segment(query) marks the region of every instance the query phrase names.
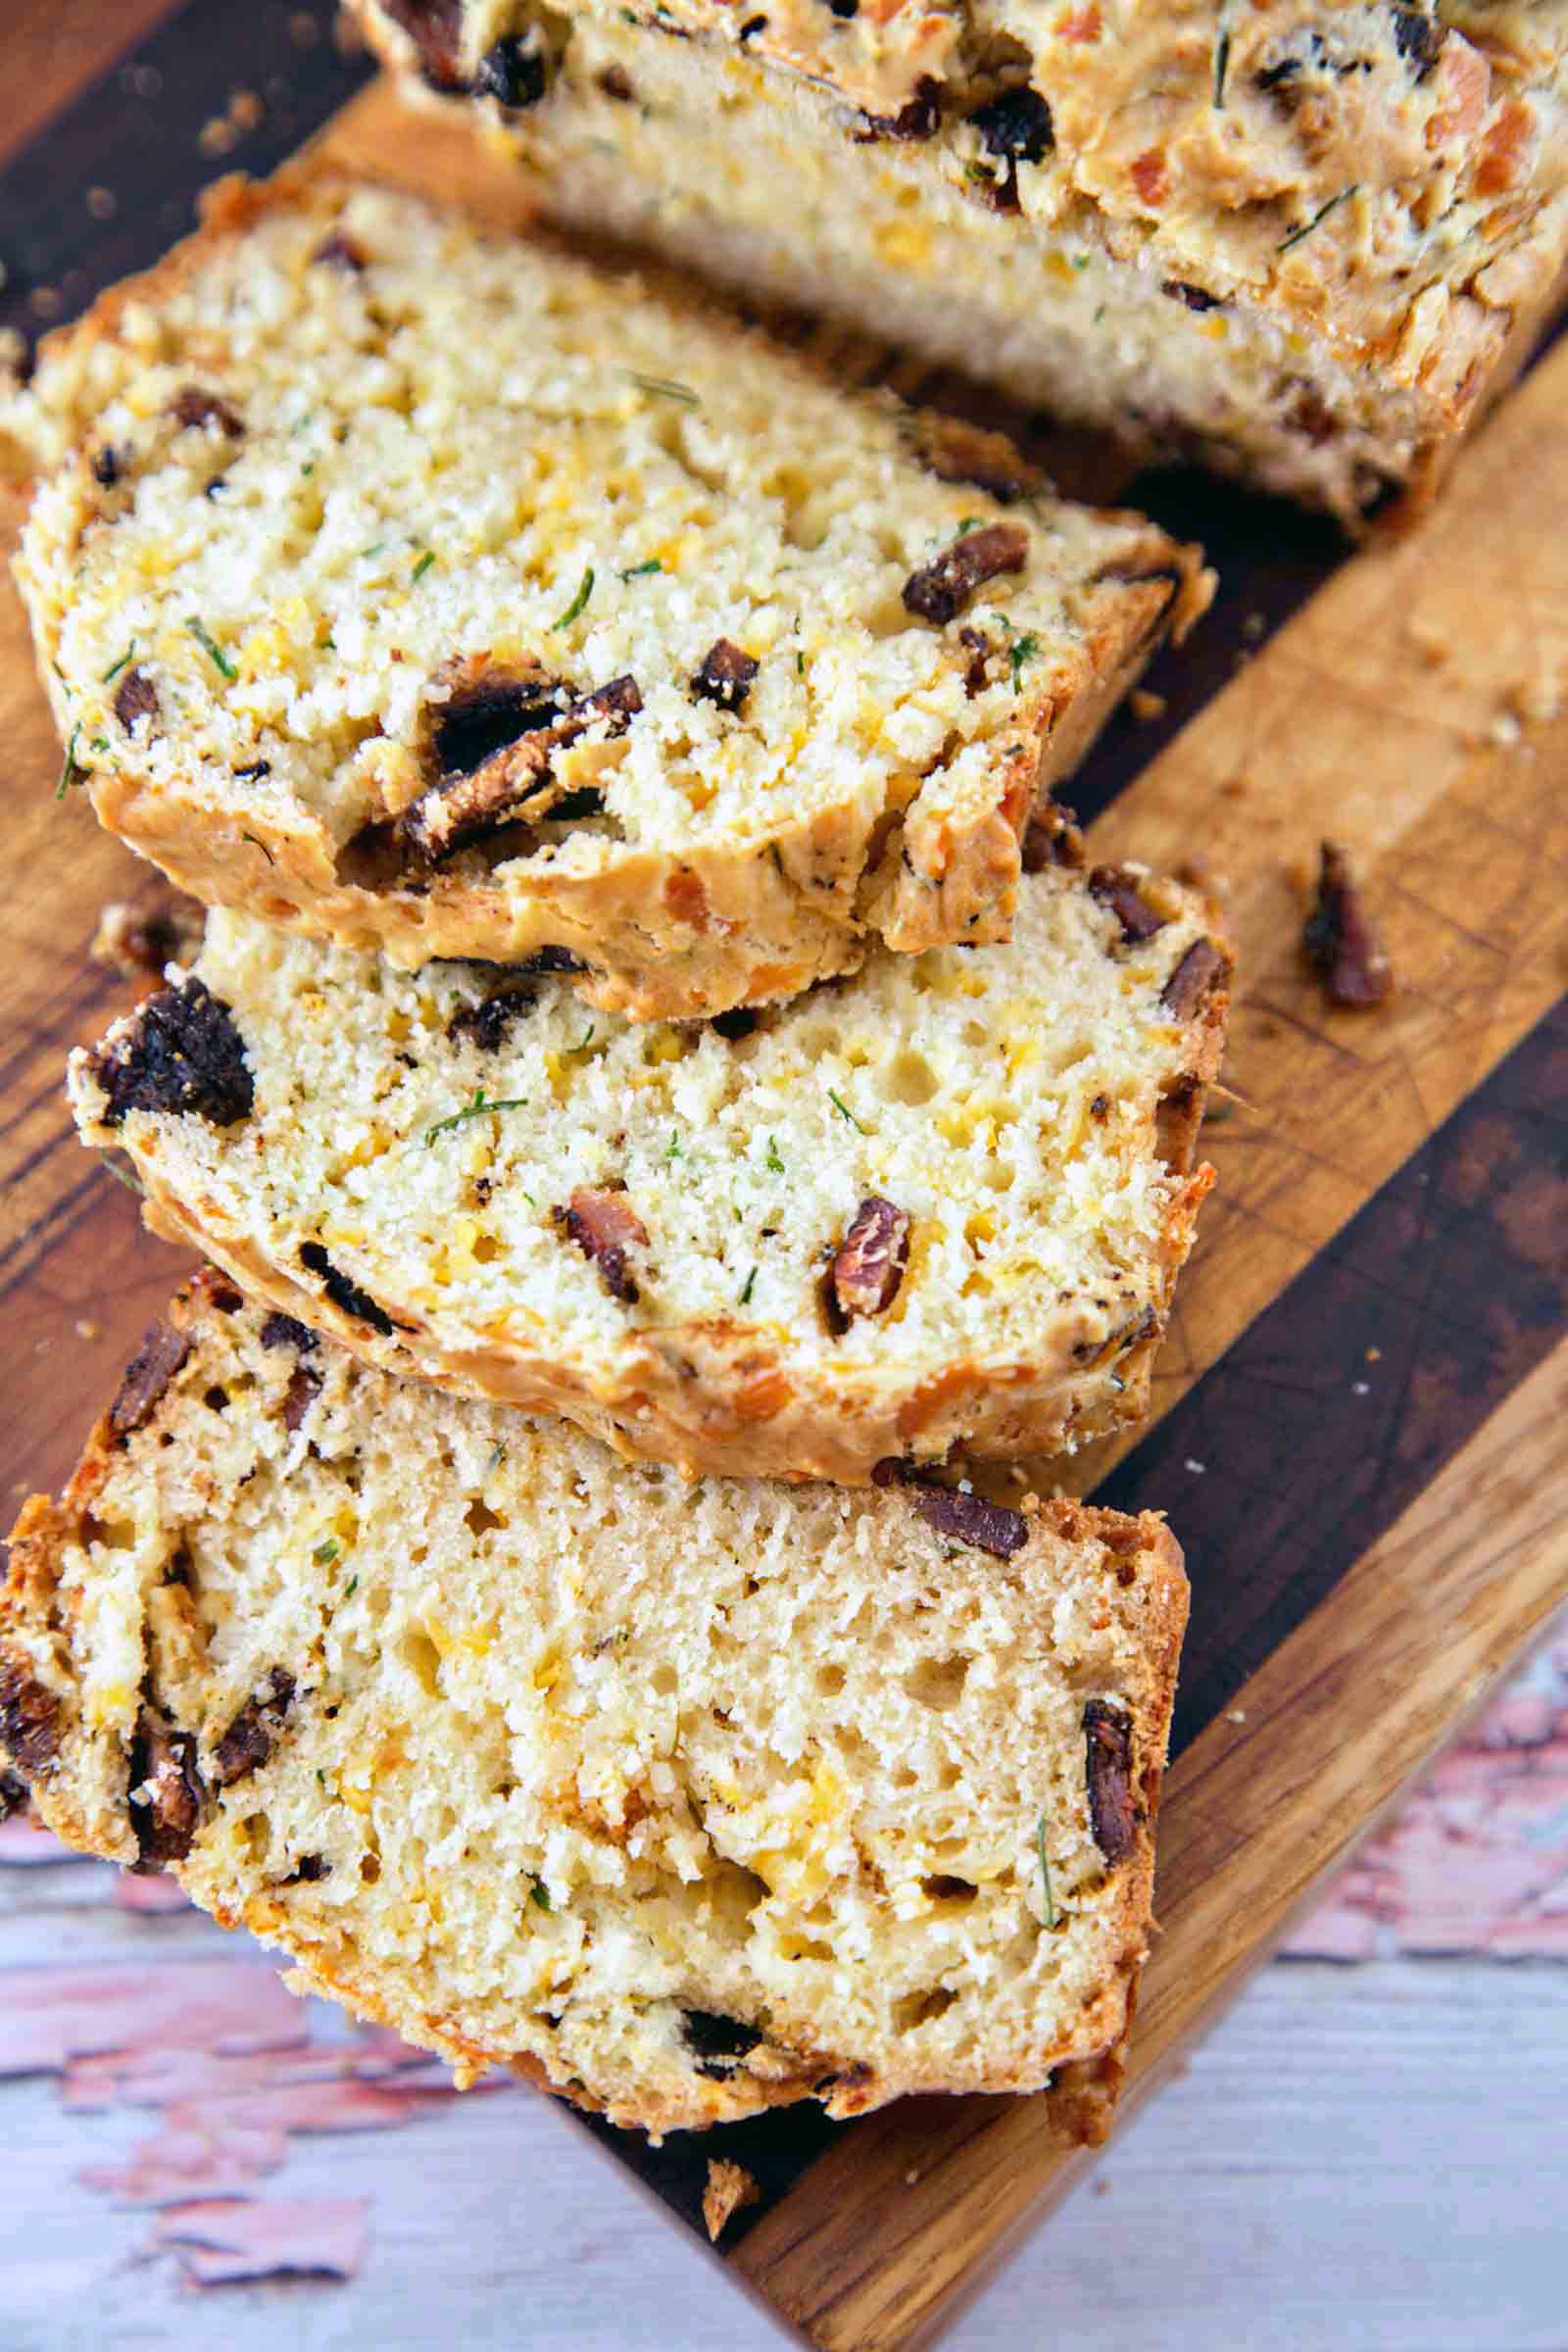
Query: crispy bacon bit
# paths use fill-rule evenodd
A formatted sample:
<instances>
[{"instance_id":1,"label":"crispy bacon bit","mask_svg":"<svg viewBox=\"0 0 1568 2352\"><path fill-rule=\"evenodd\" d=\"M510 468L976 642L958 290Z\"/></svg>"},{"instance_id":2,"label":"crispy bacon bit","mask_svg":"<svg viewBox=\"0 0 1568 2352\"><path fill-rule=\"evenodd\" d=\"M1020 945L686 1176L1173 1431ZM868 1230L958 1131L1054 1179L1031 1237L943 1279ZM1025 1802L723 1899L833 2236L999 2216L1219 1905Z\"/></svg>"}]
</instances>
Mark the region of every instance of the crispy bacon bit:
<instances>
[{"instance_id":1,"label":"crispy bacon bit","mask_svg":"<svg viewBox=\"0 0 1568 2352\"><path fill-rule=\"evenodd\" d=\"M972 699L989 684L988 667L993 649L990 639L984 631L970 626L966 626L959 631L959 641L966 648L970 657L965 668L963 681L966 699Z\"/></svg>"},{"instance_id":2,"label":"crispy bacon bit","mask_svg":"<svg viewBox=\"0 0 1568 2352\"><path fill-rule=\"evenodd\" d=\"M116 691L113 708L117 718L127 733L133 732L139 720L148 718L156 722L160 713L158 694L151 679L139 665L126 670Z\"/></svg>"},{"instance_id":3,"label":"crispy bacon bit","mask_svg":"<svg viewBox=\"0 0 1568 2352\"><path fill-rule=\"evenodd\" d=\"M313 263L336 267L351 274L361 274L367 267L367 255L358 241L341 228L336 228L317 247L311 257Z\"/></svg>"},{"instance_id":4,"label":"crispy bacon bit","mask_svg":"<svg viewBox=\"0 0 1568 2352\"><path fill-rule=\"evenodd\" d=\"M493 97L507 110L523 110L540 102L547 88L547 67L543 51L517 35L508 35L497 42L481 57L473 87L476 95Z\"/></svg>"},{"instance_id":5,"label":"crispy bacon bit","mask_svg":"<svg viewBox=\"0 0 1568 2352\"><path fill-rule=\"evenodd\" d=\"M460 92L466 88L461 62L463 0L381 0L387 14L408 33L419 56L421 76L431 87L446 93Z\"/></svg>"},{"instance_id":6,"label":"crispy bacon bit","mask_svg":"<svg viewBox=\"0 0 1568 2352\"><path fill-rule=\"evenodd\" d=\"M760 1024L760 1014L756 1009L745 1006L737 1006L711 1017L709 1026L728 1043L741 1042L754 1033Z\"/></svg>"},{"instance_id":7,"label":"crispy bacon bit","mask_svg":"<svg viewBox=\"0 0 1568 2352\"><path fill-rule=\"evenodd\" d=\"M0 1824L26 1810L30 1800L30 1792L26 1784L15 1775L0 1769ZM0 1744L4 1743L3 1731L0 1731Z\"/></svg>"},{"instance_id":8,"label":"crispy bacon bit","mask_svg":"<svg viewBox=\"0 0 1568 2352\"><path fill-rule=\"evenodd\" d=\"M597 1267L609 1295L628 1304L636 1301L640 1293L626 1266L628 1249L648 1244L648 1232L626 1199L623 1187L608 1188L580 1187L573 1190L567 1207L552 1209L553 1220Z\"/></svg>"},{"instance_id":9,"label":"crispy bacon bit","mask_svg":"<svg viewBox=\"0 0 1568 2352\"><path fill-rule=\"evenodd\" d=\"M546 816L563 789L553 775L552 757L603 720L608 736L619 736L643 707L637 682L628 674L564 705L559 684L543 677L495 683L450 702L433 722L432 741L442 773L397 819L397 838L422 858L430 862L502 823Z\"/></svg>"},{"instance_id":10,"label":"crispy bacon bit","mask_svg":"<svg viewBox=\"0 0 1568 2352\"><path fill-rule=\"evenodd\" d=\"M1021 844L1022 871L1032 874L1054 867L1080 871L1085 861L1084 838L1072 811L1052 801L1032 810Z\"/></svg>"},{"instance_id":11,"label":"crispy bacon bit","mask_svg":"<svg viewBox=\"0 0 1568 2352\"><path fill-rule=\"evenodd\" d=\"M140 1858L134 1868L145 1875L188 1856L200 1819L206 1792L196 1768L194 1740L143 1709L131 1750L129 1805L131 1824L137 1838Z\"/></svg>"},{"instance_id":12,"label":"crispy bacon bit","mask_svg":"<svg viewBox=\"0 0 1568 2352\"><path fill-rule=\"evenodd\" d=\"M301 1246L299 1256L303 1266L320 1277L327 1298L346 1314L367 1323L381 1336L389 1338L397 1327L390 1316L362 1289L333 1264L323 1247L316 1242Z\"/></svg>"},{"instance_id":13,"label":"crispy bacon bit","mask_svg":"<svg viewBox=\"0 0 1568 2352\"><path fill-rule=\"evenodd\" d=\"M1316 900L1302 930L1302 947L1307 962L1322 980L1329 1002L1336 1006L1359 1009L1377 1006L1389 999L1396 985L1392 964L1367 911L1344 852L1333 843L1323 842Z\"/></svg>"},{"instance_id":14,"label":"crispy bacon bit","mask_svg":"<svg viewBox=\"0 0 1568 2352\"><path fill-rule=\"evenodd\" d=\"M688 2046L694 2053L697 2073L722 2080L733 2071L734 2065L764 2038L758 2030L731 2018L694 2009L682 2012L682 2032Z\"/></svg>"},{"instance_id":15,"label":"crispy bacon bit","mask_svg":"<svg viewBox=\"0 0 1568 2352\"><path fill-rule=\"evenodd\" d=\"M1423 5L1407 5L1405 0L1395 0L1393 28L1396 47L1410 69L1417 82L1423 81L1436 66L1446 32Z\"/></svg>"},{"instance_id":16,"label":"crispy bacon bit","mask_svg":"<svg viewBox=\"0 0 1568 2352\"><path fill-rule=\"evenodd\" d=\"M89 463L93 479L100 487L111 488L117 485L121 477L121 466L118 453L112 446L104 445L92 454Z\"/></svg>"},{"instance_id":17,"label":"crispy bacon bit","mask_svg":"<svg viewBox=\"0 0 1568 2352\"><path fill-rule=\"evenodd\" d=\"M831 1264L830 1281L836 1305L846 1327L855 1317L878 1315L891 1305L901 1286L907 1261L910 1216L884 1198L873 1196L862 1200Z\"/></svg>"},{"instance_id":18,"label":"crispy bacon bit","mask_svg":"<svg viewBox=\"0 0 1568 2352\"><path fill-rule=\"evenodd\" d=\"M14 1765L25 1776L35 1775L56 1756L60 1739L60 1702L17 1658L7 1658L0 1666L0 1742Z\"/></svg>"},{"instance_id":19,"label":"crispy bacon bit","mask_svg":"<svg viewBox=\"0 0 1568 2352\"><path fill-rule=\"evenodd\" d=\"M180 391L170 405L170 413L182 429L201 429L214 422L225 436L234 437L242 435L245 429L243 419L222 396L198 386L187 386Z\"/></svg>"},{"instance_id":20,"label":"crispy bacon bit","mask_svg":"<svg viewBox=\"0 0 1568 2352\"><path fill-rule=\"evenodd\" d=\"M243 1296L229 1278L209 1264L201 1268L193 1277L189 1287L192 1294L215 1310L227 1314L237 1313L244 1307Z\"/></svg>"},{"instance_id":21,"label":"crispy bacon bit","mask_svg":"<svg viewBox=\"0 0 1568 2352\"><path fill-rule=\"evenodd\" d=\"M1186 1020L1230 971L1228 958L1211 941L1204 939L1194 943L1174 968L1161 993L1160 1005L1176 1019Z\"/></svg>"},{"instance_id":22,"label":"crispy bacon bit","mask_svg":"<svg viewBox=\"0 0 1568 2352\"><path fill-rule=\"evenodd\" d=\"M90 1067L107 1100L102 1122L116 1128L134 1110L198 1115L224 1127L250 1115L255 1090L242 1039L226 1004L211 995L200 980L189 977L176 988L163 989L141 1007L133 1022L107 1050L92 1056Z\"/></svg>"},{"instance_id":23,"label":"crispy bacon bit","mask_svg":"<svg viewBox=\"0 0 1568 2352\"><path fill-rule=\"evenodd\" d=\"M916 86L915 95L896 116L878 117L862 112L852 134L858 143L872 143L885 140L904 142L923 141L934 137L942 126L941 87L931 76L922 76Z\"/></svg>"},{"instance_id":24,"label":"crispy bacon bit","mask_svg":"<svg viewBox=\"0 0 1568 2352\"><path fill-rule=\"evenodd\" d=\"M911 574L903 591L903 602L907 612L941 626L954 619L977 588L1001 574L1022 572L1029 555L1028 533L1018 524L997 522L960 535L934 560Z\"/></svg>"},{"instance_id":25,"label":"crispy bacon bit","mask_svg":"<svg viewBox=\"0 0 1568 2352\"><path fill-rule=\"evenodd\" d=\"M602 70L597 78L597 84L603 94L617 103L627 104L635 102L635 88L629 76L619 65L612 65Z\"/></svg>"},{"instance_id":26,"label":"crispy bacon bit","mask_svg":"<svg viewBox=\"0 0 1568 2352\"><path fill-rule=\"evenodd\" d=\"M1168 297L1179 301L1192 311L1200 314L1222 307L1221 298L1195 284L1173 278L1162 281L1161 292Z\"/></svg>"},{"instance_id":27,"label":"crispy bacon bit","mask_svg":"<svg viewBox=\"0 0 1568 2352\"><path fill-rule=\"evenodd\" d=\"M447 1038L456 1045L469 1039L479 1051L490 1053L499 1049L513 1021L531 1008L537 1001L534 991L525 986L496 992L471 1004L461 1006L452 1016L447 1026Z\"/></svg>"},{"instance_id":28,"label":"crispy bacon bit","mask_svg":"<svg viewBox=\"0 0 1568 2352\"><path fill-rule=\"evenodd\" d=\"M1140 877L1124 867L1102 866L1091 870L1088 887L1092 895L1108 906L1117 917L1124 943L1138 943L1152 936L1164 926L1165 919L1140 896Z\"/></svg>"},{"instance_id":29,"label":"crispy bacon bit","mask_svg":"<svg viewBox=\"0 0 1568 2352\"><path fill-rule=\"evenodd\" d=\"M1062 808L1054 801L1047 801L1043 806L1032 810L1024 832L1021 857L1025 874L1042 874L1051 865L1064 866L1071 873L1080 872L1084 861L1084 838L1071 809Z\"/></svg>"},{"instance_id":30,"label":"crispy bacon bit","mask_svg":"<svg viewBox=\"0 0 1568 2352\"><path fill-rule=\"evenodd\" d=\"M1038 164L1054 145L1053 113L1044 95L1025 84L1006 91L979 107L969 119L979 130L986 152L1014 166L1019 162Z\"/></svg>"},{"instance_id":31,"label":"crispy bacon bit","mask_svg":"<svg viewBox=\"0 0 1568 2352\"><path fill-rule=\"evenodd\" d=\"M514 967L518 973L529 977L562 974L579 974L589 969L586 962L571 950L560 946L548 946L535 952Z\"/></svg>"},{"instance_id":32,"label":"crispy bacon bit","mask_svg":"<svg viewBox=\"0 0 1568 2352\"><path fill-rule=\"evenodd\" d=\"M318 1883L330 1876L331 1864L320 1854L305 1854L294 1871L277 1883L283 1886Z\"/></svg>"},{"instance_id":33,"label":"crispy bacon bit","mask_svg":"<svg viewBox=\"0 0 1568 2352\"><path fill-rule=\"evenodd\" d=\"M904 1485L910 1490L916 1511L935 1531L1004 1559L1012 1556L1028 1540L1028 1522L1022 1514L1007 1507L991 1503L981 1495L946 1487L895 1456L876 1463L872 1471L872 1483L878 1486Z\"/></svg>"},{"instance_id":34,"label":"crispy bacon bit","mask_svg":"<svg viewBox=\"0 0 1568 2352\"><path fill-rule=\"evenodd\" d=\"M323 1384L322 1374L306 1364L298 1364L291 1375L285 1392L282 1420L289 1435L297 1434Z\"/></svg>"},{"instance_id":35,"label":"crispy bacon bit","mask_svg":"<svg viewBox=\"0 0 1568 2352\"><path fill-rule=\"evenodd\" d=\"M1004 505L1040 489L1046 479L1040 467L1025 458L1008 436L931 410L917 413L909 434L914 455L924 468L946 482L976 486Z\"/></svg>"},{"instance_id":36,"label":"crispy bacon bit","mask_svg":"<svg viewBox=\"0 0 1568 2352\"><path fill-rule=\"evenodd\" d=\"M89 952L93 961L111 966L128 978L161 980L170 961L189 962L200 947L206 912L193 901L166 893L159 900L138 905L116 902L104 906Z\"/></svg>"},{"instance_id":37,"label":"crispy bacon bit","mask_svg":"<svg viewBox=\"0 0 1568 2352\"><path fill-rule=\"evenodd\" d=\"M1132 1792L1131 1717L1124 1709L1102 1700L1090 1700L1084 1708L1083 1723L1087 1745L1086 1756L1089 1807L1094 1838L1108 1865L1114 1867L1133 1854L1140 1817Z\"/></svg>"},{"instance_id":38,"label":"crispy bacon bit","mask_svg":"<svg viewBox=\"0 0 1568 2352\"><path fill-rule=\"evenodd\" d=\"M301 1321L281 1311L274 1311L268 1316L259 1335L261 1347L270 1350L286 1346L302 1353L314 1352L318 1345L317 1335Z\"/></svg>"},{"instance_id":39,"label":"crispy bacon bit","mask_svg":"<svg viewBox=\"0 0 1568 2352\"><path fill-rule=\"evenodd\" d=\"M710 648L690 682L693 694L715 703L728 711L738 712L743 709L751 686L759 671L759 662L726 638L720 638Z\"/></svg>"},{"instance_id":40,"label":"crispy bacon bit","mask_svg":"<svg viewBox=\"0 0 1568 2352\"><path fill-rule=\"evenodd\" d=\"M293 1701L295 1678L283 1668L274 1667L269 1676L265 1694L247 1699L214 1747L210 1775L218 1787L225 1788L268 1763L284 1715Z\"/></svg>"},{"instance_id":41,"label":"crispy bacon bit","mask_svg":"<svg viewBox=\"0 0 1568 2352\"><path fill-rule=\"evenodd\" d=\"M168 1324L159 1323L150 1328L138 1352L128 1365L109 1412L109 1424L115 1435L122 1439L143 1426L151 1417L170 1385L188 1358L193 1345L186 1334Z\"/></svg>"}]
</instances>

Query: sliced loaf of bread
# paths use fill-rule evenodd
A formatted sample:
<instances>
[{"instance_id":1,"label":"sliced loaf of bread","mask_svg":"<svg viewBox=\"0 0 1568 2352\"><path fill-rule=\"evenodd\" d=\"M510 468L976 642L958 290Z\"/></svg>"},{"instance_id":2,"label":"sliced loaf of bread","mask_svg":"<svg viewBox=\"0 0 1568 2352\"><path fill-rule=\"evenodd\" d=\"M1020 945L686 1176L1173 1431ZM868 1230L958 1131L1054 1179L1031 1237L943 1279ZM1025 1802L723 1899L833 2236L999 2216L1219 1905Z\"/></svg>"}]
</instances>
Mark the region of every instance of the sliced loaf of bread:
<instances>
[{"instance_id":1,"label":"sliced loaf of bread","mask_svg":"<svg viewBox=\"0 0 1568 2352\"><path fill-rule=\"evenodd\" d=\"M466 2080L499 2062L621 2122L663 2132L811 2096L843 2116L907 2091L1031 2089L1119 2044L1150 1930L1154 1819L1187 1596L1179 1549L1161 1522L1054 1501L1009 1511L941 1487L850 1492L707 1481L626 1464L569 1427L444 1397L377 1373L207 1274L150 1336L60 1501L36 1496L22 1513L0 1610L0 1763L29 1782L37 1814L74 1846L141 1869L170 1868L204 1908L285 1948L299 1981L444 2054Z\"/></svg>"},{"instance_id":2,"label":"sliced loaf of bread","mask_svg":"<svg viewBox=\"0 0 1568 2352\"><path fill-rule=\"evenodd\" d=\"M625 1451L708 1470L864 1481L884 1458L929 1459L961 1443L987 1455L1051 1452L1137 1417L1210 1169L1191 1166L1204 1091L1221 1052L1230 961L1197 894L1139 869L1048 869L1024 878L1010 945L872 957L860 974L777 1007L681 1026L588 1013L560 975L440 963L404 975L372 953L302 939L247 916L214 913L193 970L73 1057L69 1084L84 1139L130 1153L155 1229L207 1252L256 1295L341 1339L370 1361L466 1393L564 1412Z\"/></svg>"},{"instance_id":3,"label":"sliced loaf of bread","mask_svg":"<svg viewBox=\"0 0 1568 2352\"><path fill-rule=\"evenodd\" d=\"M103 822L201 898L418 963L434 956L561 956L592 1002L642 1015L706 1015L853 969L875 939L902 951L1008 936L1024 831L1040 795L1070 768L1160 637L1202 611L1211 585L1198 556L1140 519L1059 502L1000 438L838 390L758 335L540 244L502 238L390 189L311 177L265 191L230 186L198 236L47 345L33 384L0 406L0 440L39 474L17 568L69 760Z\"/></svg>"}]
</instances>

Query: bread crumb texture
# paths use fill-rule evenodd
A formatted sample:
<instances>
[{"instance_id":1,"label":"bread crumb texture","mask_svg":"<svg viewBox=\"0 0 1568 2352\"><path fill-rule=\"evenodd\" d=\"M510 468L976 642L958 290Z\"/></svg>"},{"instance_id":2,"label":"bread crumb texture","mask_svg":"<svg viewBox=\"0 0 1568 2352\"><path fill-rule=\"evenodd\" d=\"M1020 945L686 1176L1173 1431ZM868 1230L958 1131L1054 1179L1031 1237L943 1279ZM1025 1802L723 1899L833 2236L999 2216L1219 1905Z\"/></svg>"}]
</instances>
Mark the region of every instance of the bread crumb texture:
<instances>
[{"instance_id":1,"label":"bread crumb texture","mask_svg":"<svg viewBox=\"0 0 1568 2352\"><path fill-rule=\"evenodd\" d=\"M1324 0L1097 0L1083 7L1002 0L838 9L796 0L755 16L707 0L672 0L652 18L598 0L558 13L516 0L467 0L460 10L360 0L369 35L421 95L481 108L530 168L560 218L608 223L728 281L821 307L1080 421L1112 426L1168 455L1190 451L1356 519L1396 488L1421 494L1552 301L1568 253L1568 7L1563 0L1443 0L1438 7ZM507 103L482 59L526 42L538 65L527 104ZM429 39L437 17L455 31L448 72L434 72Z\"/></svg>"},{"instance_id":2,"label":"bread crumb texture","mask_svg":"<svg viewBox=\"0 0 1568 2352\"><path fill-rule=\"evenodd\" d=\"M1210 593L1198 559L1138 518L1072 507L999 466L993 434L965 479L950 434L934 469L919 455L929 425L891 399L844 395L760 338L539 244L486 237L464 220L388 190L311 176L264 193L229 184L199 236L48 345L33 385L0 401L0 438L40 474L16 567L59 724L102 821L205 900L386 951L399 960L569 951L593 1001L652 1016L776 999L858 963L871 938L905 949L1007 936L1029 811L1169 626L1185 626Z\"/></svg>"},{"instance_id":3,"label":"bread crumb texture","mask_svg":"<svg viewBox=\"0 0 1568 2352\"><path fill-rule=\"evenodd\" d=\"M70 1089L85 1140L130 1153L157 1229L196 1245L261 1297L331 1332L375 1362L477 1395L563 1411L625 1450L702 1468L863 1481L883 1458L1055 1450L1137 1415L1210 1169L1191 1167L1204 1090L1221 1051L1230 958L1197 894L1141 869L1050 868L1024 879L1010 945L872 957L860 974L775 1008L705 1024L642 1023L586 1011L561 976L438 964L403 975L374 955L298 938L245 916L214 914L193 972L72 1059Z\"/></svg>"},{"instance_id":4,"label":"bread crumb texture","mask_svg":"<svg viewBox=\"0 0 1568 2352\"><path fill-rule=\"evenodd\" d=\"M465 2079L505 2063L625 2124L691 2128L811 2095L845 2115L911 2090L1019 2090L1116 2047L1148 1935L1153 1824L1187 1589L1163 1524L1059 1502L1007 1517L1006 1547L982 1548L921 1507L924 1490L783 1489L627 1465L570 1428L440 1396L373 1371L205 1275L144 1348L62 1499L33 1498L19 1523L0 1617L0 1744L48 1825L83 1850L174 1873L203 1907L286 1948L308 1985L442 2052Z\"/></svg>"}]
</instances>

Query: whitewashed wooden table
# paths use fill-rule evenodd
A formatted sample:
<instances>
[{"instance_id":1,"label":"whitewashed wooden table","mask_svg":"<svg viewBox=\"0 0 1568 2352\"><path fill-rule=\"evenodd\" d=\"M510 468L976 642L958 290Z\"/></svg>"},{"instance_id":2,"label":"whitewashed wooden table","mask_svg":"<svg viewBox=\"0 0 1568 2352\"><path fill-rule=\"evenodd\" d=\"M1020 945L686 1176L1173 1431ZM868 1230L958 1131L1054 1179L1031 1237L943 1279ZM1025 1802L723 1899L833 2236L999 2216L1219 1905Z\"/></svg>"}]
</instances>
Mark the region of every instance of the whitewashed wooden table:
<instances>
[{"instance_id":1,"label":"whitewashed wooden table","mask_svg":"<svg viewBox=\"0 0 1568 2352\"><path fill-rule=\"evenodd\" d=\"M780 2331L565 2114L512 2084L458 2097L416 2054L283 1994L266 1955L184 1909L128 1907L168 1899L11 1824L0 1836L0 2126L8 2149L0 2309L3 2352L95 2352L98 2346L317 2352L348 2347L531 2346L538 2352L740 2352L784 2341ZM1273 2352L1564 2352L1568 2327L1568 1621L1549 1647L1426 1783L1158 2099L1115 2139L1096 2174L951 2327L947 2352L1093 2342L1097 2352L1189 2352L1217 2344Z\"/></svg>"}]
</instances>

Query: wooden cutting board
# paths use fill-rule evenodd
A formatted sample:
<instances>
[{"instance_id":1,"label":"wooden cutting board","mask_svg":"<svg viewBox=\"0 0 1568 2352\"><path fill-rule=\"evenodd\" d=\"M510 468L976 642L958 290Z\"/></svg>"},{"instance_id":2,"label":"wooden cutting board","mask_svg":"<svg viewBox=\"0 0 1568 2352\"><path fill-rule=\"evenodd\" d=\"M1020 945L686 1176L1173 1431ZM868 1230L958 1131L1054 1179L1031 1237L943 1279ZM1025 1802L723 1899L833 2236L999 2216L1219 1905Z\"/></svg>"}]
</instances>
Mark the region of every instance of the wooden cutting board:
<instances>
[{"instance_id":1,"label":"wooden cutting board","mask_svg":"<svg viewBox=\"0 0 1568 2352\"><path fill-rule=\"evenodd\" d=\"M1156 1423L1077 1472L1123 1508L1164 1507L1187 1549L1195 1598L1160 1840L1159 1936L1130 2058L1132 2099L1270 1947L1310 1890L1568 1592L1568 343L1542 356L1467 453L1442 508L1402 545L1348 556L1322 525L1184 476L1140 481L1134 495L1211 546L1226 585L1199 639L1149 681L1169 704L1160 720L1118 719L1079 781L1096 856L1196 865L1221 894L1242 959L1224 1102L1203 1134L1219 1174L1156 1380ZM460 135L410 117L331 41L329 5L257 10L244 0L124 7L107 39L96 0L26 0L12 11L0 113L0 318L35 330L188 226L194 190L220 167L268 170L319 125L331 153L517 220L518 186ZM126 987L85 956L104 900L158 892L74 798L54 799L60 760L12 591L0 587L0 706L8 950L0 965L0 1266L12 1374L0 1396L0 1461L12 1499L58 1479L182 1262L139 1231L133 1200L74 1143L59 1085L65 1050L100 1030ZM764 2189L723 2241L731 2270L817 2344L841 2352L899 2352L921 2341L1085 2161L1054 2139L1048 2100L914 2100L843 2128L797 2110L652 2151L632 2134L602 2133L681 2218L695 2223L709 2157L735 2155ZM1348 844L1382 918L1401 982L1396 1002L1372 1015L1330 1012L1301 965L1297 942L1318 840ZM810 346L840 377L915 381L842 335ZM1056 447L1057 466L1105 480L1100 455Z\"/></svg>"}]
</instances>

